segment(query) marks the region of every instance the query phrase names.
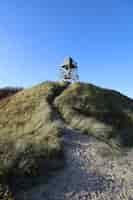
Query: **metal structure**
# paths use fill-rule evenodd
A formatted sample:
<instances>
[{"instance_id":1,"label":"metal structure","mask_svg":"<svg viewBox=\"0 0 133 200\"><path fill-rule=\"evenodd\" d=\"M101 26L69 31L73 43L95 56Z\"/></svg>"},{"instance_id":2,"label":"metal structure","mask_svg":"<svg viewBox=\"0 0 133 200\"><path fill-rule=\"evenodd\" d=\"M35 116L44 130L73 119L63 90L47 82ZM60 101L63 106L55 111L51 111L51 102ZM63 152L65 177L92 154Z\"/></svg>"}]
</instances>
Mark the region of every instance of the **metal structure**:
<instances>
[{"instance_id":1,"label":"metal structure","mask_svg":"<svg viewBox=\"0 0 133 200\"><path fill-rule=\"evenodd\" d=\"M68 82L74 82L79 81L78 68L77 63L70 57L65 57L64 62L61 66L60 64L60 80Z\"/></svg>"}]
</instances>

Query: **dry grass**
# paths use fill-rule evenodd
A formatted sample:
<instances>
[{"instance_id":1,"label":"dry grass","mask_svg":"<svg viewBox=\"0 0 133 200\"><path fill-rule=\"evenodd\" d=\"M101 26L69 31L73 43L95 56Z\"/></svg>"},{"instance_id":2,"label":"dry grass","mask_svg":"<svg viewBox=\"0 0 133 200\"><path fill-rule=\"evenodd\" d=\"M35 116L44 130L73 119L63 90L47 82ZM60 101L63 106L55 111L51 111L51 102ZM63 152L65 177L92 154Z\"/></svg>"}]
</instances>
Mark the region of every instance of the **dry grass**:
<instances>
[{"instance_id":1,"label":"dry grass","mask_svg":"<svg viewBox=\"0 0 133 200\"><path fill-rule=\"evenodd\" d=\"M8 186L2 185L0 185L0 200L16 200L14 198L9 190Z\"/></svg>"},{"instance_id":2,"label":"dry grass","mask_svg":"<svg viewBox=\"0 0 133 200\"><path fill-rule=\"evenodd\" d=\"M87 200L129 200L133 198L133 189L127 189L126 191L125 187L120 193L116 193L116 194L108 192L100 193L101 192L94 193L96 192L90 193L89 197L90 196Z\"/></svg>"},{"instance_id":3,"label":"dry grass","mask_svg":"<svg viewBox=\"0 0 133 200\"><path fill-rule=\"evenodd\" d=\"M60 96L55 99L55 104L67 124L68 124L72 127L79 130L84 133L91 134L105 141L117 146L119 145L126 146L133 146L133 101L130 99L115 91L100 88L90 84L78 83L74 83L69 86Z\"/></svg>"},{"instance_id":4,"label":"dry grass","mask_svg":"<svg viewBox=\"0 0 133 200\"><path fill-rule=\"evenodd\" d=\"M49 82L45 82L35 87L28 89L23 90L14 95L4 99L0 101L0 165L0 173L1 181L4 181L9 178L16 176L18 177L29 176L33 177L42 173L47 174L50 169L55 169L61 165L63 160L62 155L62 148L60 140L60 129L57 123L53 119L54 113L51 107L51 101L54 97L60 88L63 88L61 84L57 83Z\"/></svg>"},{"instance_id":5,"label":"dry grass","mask_svg":"<svg viewBox=\"0 0 133 200\"><path fill-rule=\"evenodd\" d=\"M109 141L116 145L131 146L133 145L133 101L117 92L107 90L88 84L79 83L71 84L66 88L67 84L55 82L46 82L32 88L23 90L18 92L8 93L2 94L2 97L0 101L0 178L1 182L6 181L12 177L31 177L39 175L43 172L46 176L49 170L55 169L61 166L63 159L62 155L63 150L60 138L61 130L58 123L56 111L59 111L61 118L72 127L79 130L83 133L91 134L107 142ZM55 99L55 105L52 104ZM57 109L55 111L54 105Z\"/></svg>"},{"instance_id":6,"label":"dry grass","mask_svg":"<svg viewBox=\"0 0 133 200\"><path fill-rule=\"evenodd\" d=\"M0 88L0 100L7 97L11 96L17 93L18 92L23 90L23 88L15 87L16 88L12 87L7 87L3 88Z\"/></svg>"},{"instance_id":7,"label":"dry grass","mask_svg":"<svg viewBox=\"0 0 133 200\"><path fill-rule=\"evenodd\" d=\"M124 182L122 187L121 185L120 185L113 188L113 189L111 188L107 188L106 191L102 192L101 191L93 192L92 192L87 195L86 194L86 199L89 200L132 200L133 198L133 189L130 184L129 186L128 184L128 188L126 182L124 186Z\"/></svg>"}]
</instances>

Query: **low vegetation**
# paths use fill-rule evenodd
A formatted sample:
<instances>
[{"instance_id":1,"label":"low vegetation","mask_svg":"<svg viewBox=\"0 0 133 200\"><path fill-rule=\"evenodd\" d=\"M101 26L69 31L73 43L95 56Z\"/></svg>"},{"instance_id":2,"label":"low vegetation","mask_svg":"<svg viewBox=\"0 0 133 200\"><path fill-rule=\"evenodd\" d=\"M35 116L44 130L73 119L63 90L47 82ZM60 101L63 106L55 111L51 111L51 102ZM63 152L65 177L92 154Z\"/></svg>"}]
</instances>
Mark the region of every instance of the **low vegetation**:
<instances>
[{"instance_id":1,"label":"low vegetation","mask_svg":"<svg viewBox=\"0 0 133 200\"><path fill-rule=\"evenodd\" d=\"M83 133L91 134L98 138L110 143L111 145L120 146L124 146L126 147L133 146L133 101L127 97L115 91L111 90L104 89L99 87L97 87L91 84L77 83L72 84L55 100L55 104L58 110L65 121L67 123L72 127L79 130Z\"/></svg>"},{"instance_id":2,"label":"low vegetation","mask_svg":"<svg viewBox=\"0 0 133 200\"><path fill-rule=\"evenodd\" d=\"M2 183L11 182L11 184L17 182L17 186L19 181L23 183L23 178L31 177L35 177L43 173L46 177L50 170L53 170L60 167L63 163L63 152L60 140L60 135L61 131L58 125L54 119L54 113L51 106L51 102L54 97L64 86L57 83L46 82L41 84L30 89L23 90L12 96L5 98L0 101L0 150L0 179Z\"/></svg>"},{"instance_id":3,"label":"low vegetation","mask_svg":"<svg viewBox=\"0 0 133 200\"><path fill-rule=\"evenodd\" d=\"M44 174L46 178L48 174L51 170L59 169L64 164L63 149L60 137L62 132L58 122L59 117L61 119L72 128L80 130L79 132L93 135L101 140L116 146L125 147L133 146L133 101L130 99L117 92L100 88L90 84L78 83L68 84L70 83L49 82L45 82L29 89L8 90L0 90L0 168L0 179L2 184L13 183L21 184L23 179L31 177L35 177Z\"/></svg>"},{"instance_id":4,"label":"low vegetation","mask_svg":"<svg viewBox=\"0 0 133 200\"><path fill-rule=\"evenodd\" d=\"M11 96L22 90L23 90L23 88L15 87L6 87L4 88L0 88L0 100L7 97Z\"/></svg>"},{"instance_id":5,"label":"low vegetation","mask_svg":"<svg viewBox=\"0 0 133 200\"><path fill-rule=\"evenodd\" d=\"M115 200L113 199L118 200L128 200L132 199L133 190L132 189L128 189L127 187L127 189L123 188L124 189L120 192L115 192L109 191L111 192L106 191L108 192L103 192L101 193L100 191L96 193L94 192L90 193L88 196L89 196L89 200L113 200L111 199ZM83 197L86 198L86 196Z\"/></svg>"}]
</instances>

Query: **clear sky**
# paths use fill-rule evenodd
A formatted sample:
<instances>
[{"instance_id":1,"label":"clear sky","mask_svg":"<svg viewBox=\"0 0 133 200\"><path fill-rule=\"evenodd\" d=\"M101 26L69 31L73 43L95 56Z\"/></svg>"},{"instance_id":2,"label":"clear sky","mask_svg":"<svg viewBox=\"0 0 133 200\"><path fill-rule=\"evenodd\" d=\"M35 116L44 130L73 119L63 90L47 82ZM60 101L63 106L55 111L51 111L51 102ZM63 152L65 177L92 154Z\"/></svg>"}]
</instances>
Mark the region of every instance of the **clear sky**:
<instances>
[{"instance_id":1,"label":"clear sky","mask_svg":"<svg viewBox=\"0 0 133 200\"><path fill-rule=\"evenodd\" d=\"M1 0L0 3L0 86L5 86L9 85L16 86L30 86L45 80L56 80L58 77L58 67L62 62L65 55L71 55L79 64L80 81L90 82L101 86L118 90L133 98L133 0Z\"/></svg>"}]
</instances>

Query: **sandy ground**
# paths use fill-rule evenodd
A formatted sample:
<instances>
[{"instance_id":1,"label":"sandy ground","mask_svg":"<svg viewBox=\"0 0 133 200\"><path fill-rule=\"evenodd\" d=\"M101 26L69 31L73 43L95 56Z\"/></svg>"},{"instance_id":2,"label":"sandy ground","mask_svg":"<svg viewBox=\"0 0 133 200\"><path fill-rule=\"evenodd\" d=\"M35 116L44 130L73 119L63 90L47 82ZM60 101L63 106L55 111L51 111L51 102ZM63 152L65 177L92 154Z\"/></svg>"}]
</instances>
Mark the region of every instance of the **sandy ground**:
<instances>
[{"instance_id":1,"label":"sandy ground","mask_svg":"<svg viewBox=\"0 0 133 200\"><path fill-rule=\"evenodd\" d=\"M133 199L133 191L131 191L133 187L133 151L125 154L121 157L115 157L111 156L111 150L107 144L98 141L94 138L89 136L78 133L72 129L66 128L64 134L62 138L64 145L65 155L66 159L65 168L60 171L56 172L49 180L48 184L42 184L39 186L35 187L28 191L19 193L16 198L18 200L80 200L98 199L100 200L105 199L109 199L118 200L117 196L121 195L122 191L127 192L128 199ZM103 194L105 195L105 197L99 196ZM122 197L120 198L123 200L126 198Z\"/></svg>"}]
</instances>

